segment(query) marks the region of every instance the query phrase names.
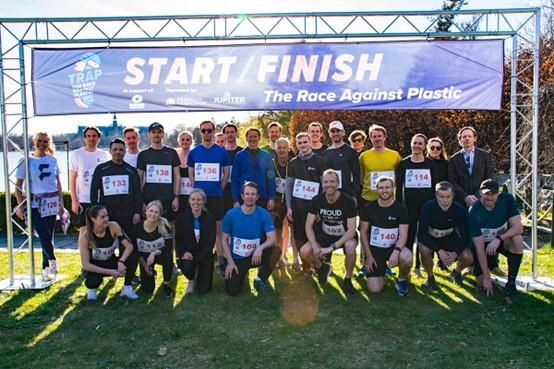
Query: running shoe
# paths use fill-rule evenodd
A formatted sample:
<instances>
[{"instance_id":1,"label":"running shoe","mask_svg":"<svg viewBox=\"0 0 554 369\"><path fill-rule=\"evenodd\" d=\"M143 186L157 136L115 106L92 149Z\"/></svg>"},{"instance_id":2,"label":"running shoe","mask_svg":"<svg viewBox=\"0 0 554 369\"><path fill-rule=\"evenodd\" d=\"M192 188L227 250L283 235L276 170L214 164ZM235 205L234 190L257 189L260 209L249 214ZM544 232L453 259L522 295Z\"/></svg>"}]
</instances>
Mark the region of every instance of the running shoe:
<instances>
[{"instance_id":1,"label":"running shoe","mask_svg":"<svg viewBox=\"0 0 554 369\"><path fill-rule=\"evenodd\" d=\"M221 263L216 266L216 271L219 276L223 278L225 277L225 271L226 267L225 264Z\"/></svg>"},{"instance_id":2,"label":"running shoe","mask_svg":"<svg viewBox=\"0 0 554 369\"><path fill-rule=\"evenodd\" d=\"M421 269L417 268L416 267L413 271L413 276L416 278L422 278L422 276Z\"/></svg>"},{"instance_id":3,"label":"running shoe","mask_svg":"<svg viewBox=\"0 0 554 369\"><path fill-rule=\"evenodd\" d=\"M351 296L355 294L356 292L356 290L353 285L352 282L351 278L345 278L343 282L343 289L345 293L347 296Z\"/></svg>"},{"instance_id":4,"label":"running shoe","mask_svg":"<svg viewBox=\"0 0 554 369\"><path fill-rule=\"evenodd\" d=\"M140 277L139 277L136 275L134 275L131 282L134 285L139 285L141 282Z\"/></svg>"},{"instance_id":5,"label":"running shoe","mask_svg":"<svg viewBox=\"0 0 554 369\"><path fill-rule=\"evenodd\" d=\"M453 282L458 285L461 286L463 285L463 277L461 273L455 270L452 270L450 274L450 276Z\"/></svg>"},{"instance_id":6,"label":"running shoe","mask_svg":"<svg viewBox=\"0 0 554 369\"><path fill-rule=\"evenodd\" d=\"M90 301L95 301L97 300L97 296L96 289L88 289L87 292L87 300Z\"/></svg>"},{"instance_id":7,"label":"running shoe","mask_svg":"<svg viewBox=\"0 0 554 369\"><path fill-rule=\"evenodd\" d=\"M323 285L327 284L328 278L332 271L331 265L328 263L323 263L317 271L318 280L321 285Z\"/></svg>"},{"instance_id":8,"label":"running shoe","mask_svg":"<svg viewBox=\"0 0 554 369\"><path fill-rule=\"evenodd\" d=\"M260 277L256 277L254 281L254 286L256 290L263 292L272 292L273 290L273 288L267 281L263 281Z\"/></svg>"},{"instance_id":9,"label":"running shoe","mask_svg":"<svg viewBox=\"0 0 554 369\"><path fill-rule=\"evenodd\" d=\"M131 285L124 285L120 293L120 294L121 297L125 297L131 300L135 300L139 298L139 295L135 293L136 292L132 289Z\"/></svg>"},{"instance_id":10,"label":"running shoe","mask_svg":"<svg viewBox=\"0 0 554 369\"><path fill-rule=\"evenodd\" d=\"M425 290L430 291L435 291L439 288L438 287L434 278L429 278L422 284L422 288Z\"/></svg>"},{"instance_id":11,"label":"running shoe","mask_svg":"<svg viewBox=\"0 0 554 369\"><path fill-rule=\"evenodd\" d=\"M365 267L363 265L358 272L358 277L362 277L362 278L367 276L368 274L368 273Z\"/></svg>"},{"instance_id":12,"label":"running shoe","mask_svg":"<svg viewBox=\"0 0 554 369\"><path fill-rule=\"evenodd\" d=\"M54 275L58 274L57 260L53 259L49 260L49 265L50 273Z\"/></svg>"},{"instance_id":13,"label":"running shoe","mask_svg":"<svg viewBox=\"0 0 554 369\"><path fill-rule=\"evenodd\" d=\"M508 305L514 304L513 303L516 296L517 290L515 283L507 283L504 288L505 300Z\"/></svg>"},{"instance_id":14,"label":"running shoe","mask_svg":"<svg viewBox=\"0 0 554 369\"><path fill-rule=\"evenodd\" d=\"M44 267L41 272L41 277L43 282L49 282L55 279L55 275L52 274L49 267Z\"/></svg>"},{"instance_id":15,"label":"running shoe","mask_svg":"<svg viewBox=\"0 0 554 369\"><path fill-rule=\"evenodd\" d=\"M408 290L407 281L405 280L399 280L397 279L395 283L395 287L399 295L404 297L408 295L409 291Z\"/></svg>"},{"instance_id":16,"label":"running shoe","mask_svg":"<svg viewBox=\"0 0 554 369\"><path fill-rule=\"evenodd\" d=\"M167 284L162 284L163 289L164 293L167 298L172 298L174 294L174 292L172 288Z\"/></svg>"},{"instance_id":17,"label":"running shoe","mask_svg":"<svg viewBox=\"0 0 554 369\"><path fill-rule=\"evenodd\" d=\"M386 277L387 276L391 276L392 277L396 276L396 273L387 265L385 272Z\"/></svg>"}]
</instances>

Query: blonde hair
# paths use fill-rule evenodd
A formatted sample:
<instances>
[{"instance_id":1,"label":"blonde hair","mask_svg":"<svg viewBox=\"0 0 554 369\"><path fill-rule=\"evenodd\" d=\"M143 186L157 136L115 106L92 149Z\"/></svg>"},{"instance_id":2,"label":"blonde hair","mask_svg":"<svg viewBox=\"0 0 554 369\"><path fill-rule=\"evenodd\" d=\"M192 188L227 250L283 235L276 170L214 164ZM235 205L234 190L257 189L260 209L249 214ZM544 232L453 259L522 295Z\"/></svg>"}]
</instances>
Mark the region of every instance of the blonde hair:
<instances>
[{"instance_id":1,"label":"blonde hair","mask_svg":"<svg viewBox=\"0 0 554 369\"><path fill-rule=\"evenodd\" d=\"M47 148L46 151L45 151L47 155L54 156L55 152L55 148L52 141L52 138L48 132L44 131L43 132L39 132L34 135L32 141L36 148L36 141L38 140L39 136L46 136L48 139L49 143Z\"/></svg>"},{"instance_id":2,"label":"blonde hair","mask_svg":"<svg viewBox=\"0 0 554 369\"><path fill-rule=\"evenodd\" d=\"M168 235L171 228L169 221L165 218L161 216L163 212L163 207L162 203L158 200L154 200L147 204L146 209L147 211L150 207L155 206L159 209L160 213L160 217L157 222L157 231L164 237Z\"/></svg>"},{"instance_id":3,"label":"blonde hair","mask_svg":"<svg viewBox=\"0 0 554 369\"><path fill-rule=\"evenodd\" d=\"M206 210L207 197L203 189L199 188L193 188L190 193L189 195L189 199L190 201L190 197L195 193L197 193L201 195L203 199L204 203L204 205L201 209Z\"/></svg>"},{"instance_id":4,"label":"blonde hair","mask_svg":"<svg viewBox=\"0 0 554 369\"><path fill-rule=\"evenodd\" d=\"M427 143L427 156L430 157L430 146L431 146L433 142L439 142L441 145L441 152L440 156L442 159L447 161L449 158L449 154L448 156L447 150L443 141L440 137L436 136L429 139Z\"/></svg>"}]
</instances>

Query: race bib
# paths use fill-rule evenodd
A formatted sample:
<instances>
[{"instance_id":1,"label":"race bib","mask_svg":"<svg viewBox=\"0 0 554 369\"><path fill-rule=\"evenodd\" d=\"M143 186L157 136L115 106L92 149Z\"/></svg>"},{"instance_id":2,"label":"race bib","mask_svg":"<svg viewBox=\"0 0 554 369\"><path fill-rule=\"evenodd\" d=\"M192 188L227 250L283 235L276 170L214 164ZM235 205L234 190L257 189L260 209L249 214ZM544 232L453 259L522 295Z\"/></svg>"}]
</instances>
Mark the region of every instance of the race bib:
<instances>
[{"instance_id":1,"label":"race bib","mask_svg":"<svg viewBox=\"0 0 554 369\"><path fill-rule=\"evenodd\" d=\"M192 193L193 186L192 188L192 183L188 177L183 177L181 178L180 191L180 195L190 195L191 191Z\"/></svg>"},{"instance_id":2,"label":"race bib","mask_svg":"<svg viewBox=\"0 0 554 369\"><path fill-rule=\"evenodd\" d=\"M147 166L146 183L170 184L172 181L172 169L170 165L157 165L149 164Z\"/></svg>"},{"instance_id":3,"label":"race bib","mask_svg":"<svg viewBox=\"0 0 554 369\"><path fill-rule=\"evenodd\" d=\"M397 242L399 232L399 228L380 228L372 225L371 229L370 240L370 244L375 247L386 248L393 246Z\"/></svg>"},{"instance_id":4,"label":"race bib","mask_svg":"<svg viewBox=\"0 0 554 369\"><path fill-rule=\"evenodd\" d=\"M39 209L41 217L42 218L49 216L55 215L59 212L60 208L60 199L57 193L53 195L41 198L39 206Z\"/></svg>"},{"instance_id":5,"label":"race bib","mask_svg":"<svg viewBox=\"0 0 554 369\"><path fill-rule=\"evenodd\" d=\"M146 253L150 253L159 250L164 247L165 243L165 241L163 237L161 237L157 239L152 241L147 241L140 239L137 238L137 249L138 247L139 252Z\"/></svg>"},{"instance_id":6,"label":"race bib","mask_svg":"<svg viewBox=\"0 0 554 369\"><path fill-rule=\"evenodd\" d=\"M260 244L260 239L247 239L237 238L233 237L233 254L243 257L248 257L252 255L256 249Z\"/></svg>"},{"instance_id":7,"label":"race bib","mask_svg":"<svg viewBox=\"0 0 554 369\"><path fill-rule=\"evenodd\" d=\"M444 229L444 230L432 228L433 227L428 227L428 234L433 237L436 238L443 238L448 236L452 234L454 230L454 228Z\"/></svg>"},{"instance_id":8,"label":"race bib","mask_svg":"<svg viewBox=\"0 0 554 369\"><path fill-rule=\"evenodd\" d=\"M129 175L114 175L112 176L105 176L102 178L103 190L104 195L107 196L127 194L129 193Z\"/></svg>"},{"instance_id":9,"label":"race bib","mask_svg":"<svg viewBox=\"0 0 554 369\"><path fill-rule=\"evenodd\" d=\"M431 178L431 174L429 169L407 169L405 176L405 188L432 188Z\"/></svg>"},{"instance_id":10,"label":"race bib","mask_svg":"<svg viewBox=\"0 0 554 369\"><path fill-rule=\"evenodd\" d=\"M371 190L376 190L377 188L377 179L382 176L385 176L390 177L394 179L395 178L394 171L377 171L373 172L373 170L370 174L370 182Z\"/></svg>"},{"instance_id":11,"label":"race bib","mask_svg":"<svg viewBox=\"0 0 554 369\"><path fill-rule=\"evenodd\" d=\"M318 194L319 187L320 183L309 181L304 180L296 179L294 184L293 193L293 197L306 200L310 200Z\"/></svg>"},{"instance_id":12,"label":"race bib","mask_svg":"<svg viewBox=\"0 0 554 369\"><path fill-rule=\"evenodd\" d=\"M275 178L276 182L276 192L280 194L286 193L285 192L286 184L286 180L278 177Z\"/></svg>"},{"instance_id":13,"label":"race bib","mask_svg":"<svg viewBox=\"0 0 554 369\"><path fill-rule=\"evenodd\" d=\"M324 222L322 222L322 229L324 233L330 236L342 236L345 232L345 230L342 224L334 225L329 225Z\"/></svg>"},{"instance_id":14,"label":"race bib","mask_svg":"<svg viewBox=\"0 0 554 369\"><path fill-rule=\"evenodd\" d=\"M218 163L195 163L195 181L220 181L220 167Z\"/></svg>"},{"instance_id":15,"label":"race bib","mask_svg":"<svg viewBox=\"0 0 554 369\"><path fill-rule=\"evenodd\" d=\"M92 249L92 258L96 260L103 261L110 259L113 255L115 251L118 246L118 241L114 239L112 246L105 248L96 248Z\"/></svg>"},{"instance_id":16,"label":"race bib","mask_svg":"<svg viewBox=\"0 0 554 369\"><path fill-rule=\"evenodd\" d=\"M505 222L502 226L493 229L489 228L482 228L481 230L484 242L488 243L492 241L498 236L504 233L508 229L507 222Z\"/></svg>"}]
</instances>

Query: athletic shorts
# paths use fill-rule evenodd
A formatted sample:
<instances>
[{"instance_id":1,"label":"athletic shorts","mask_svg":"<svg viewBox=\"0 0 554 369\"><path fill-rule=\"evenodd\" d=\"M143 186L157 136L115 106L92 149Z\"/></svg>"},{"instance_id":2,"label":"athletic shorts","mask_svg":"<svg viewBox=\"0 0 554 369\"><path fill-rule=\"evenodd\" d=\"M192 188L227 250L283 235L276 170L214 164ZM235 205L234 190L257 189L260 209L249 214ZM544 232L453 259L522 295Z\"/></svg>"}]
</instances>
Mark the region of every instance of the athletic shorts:
<instances>
[{"instance_id":1,"label":"athletic shorts","mask_svg":"<svg viewBox=\"0 0 554 369\"><path fill-rule=\"evenodd\" d=\"M304 244L308 241L307 236L305 231L305 227L308 213L310 208L310 201L297 200L293 200L292 204L293 226L294 236L296 240L301 241L296 245L300 246Z\"/></svg>"},{"instance_id":2,"label":"athletic shorts","mask_svg":"<svg viewBox=\"0 0 554 369\"><path fill-rule=\"evenodd\" d=\"M458 256L462 253L464 249L470 246L467 244L464 245L463 240L455 234L440 238L434 238L435 242L439 245L440 250L451 252L456 252Z\"/></svg>"},{"instance_id":3,"label":"athletic shorts","mask_svg":"<svg viewBox=\"0 0 554 369\"><path fill-rule=\"evenodd\" d=\"M207 196L207 202L206 207L208 211L209 212L213 215L217 221L222 220L225 212L223 197L224 196Z\"/></svg>"},{"instance_id":4,"label":"athletic shorts","mask_svg":"<svg viewBox=\"0 0 554 369\"><path fill-rule=\"evenodd\" d=\"M372 272L367 273L367 277L384 277L387 265L388 260L393 252L394 250L394 246L387 248L375 247L370 245L370 250L373 257L377 265L373 268Z\"/></svg>"},{"instance_id":5,"label":"athletic shorts","mask_svg":"<svg viewBox=\"0 0 554 369\"><path fill-rule=\"evenodd\" d=\"M83 208L81 209L78 215L78 220L79 224L76 225L79 227L85 227L86 225L86 213L88 209L92 206L91 203L80 203L80 206Z\"/></svg>"},{"instance_id":6,"label":"athletic shorts","mask_svg":"<svg viewBox=\"0 0 554 369\"><path fill-rule=\"evenodd\" d=\"M173 210L172 207L172 203L173 199L145 199L144 203L147 205L152 201L156 200L161 202L163 207L163 211L162 216L170 222L171 222L176 219L176 214Z\"/></svg>"},{"instance_id":7,"label":"athletic shorts","mask_svg":"<svg viewBox=\"0 0 554 369\"><path fill-rule=\"evenodd\" d=\"M504 241L501 241L496 254L491 256L486 254L487 261L487 265L490 270L498 267L498 255L501 254L507 257L509 252L504 248ZM474 276L478 277L483 273L480 265L475 247L473 246L471 249L473 254L474 262L473 272ZM487 246L485 245L485 251Z\"/></svg>"},{"instance_id":8,"label":"athletic shorts","mask_svg":"<svg viewBox=\"0 0 554 369\"><path fill-rule=\"evenodd\" d=\"M270 213L274 226L277 229L281 229L283 228L283 224L286 216L287 210L286 205L282 199L281 198L280 194L276 194L276 197L274 203L274 208Z\"/></svg>"},{"instance_id":9,"label":"athletic shorts","mask_svg":"<svg viewBox=\"0 0 554 369\"><path fill-rule=\"evenodd\" d=\"M225 213L229 210L233 208L232 192L230 183L228 183L223 192L224 212Z\"/></svg>"}]
</instances>

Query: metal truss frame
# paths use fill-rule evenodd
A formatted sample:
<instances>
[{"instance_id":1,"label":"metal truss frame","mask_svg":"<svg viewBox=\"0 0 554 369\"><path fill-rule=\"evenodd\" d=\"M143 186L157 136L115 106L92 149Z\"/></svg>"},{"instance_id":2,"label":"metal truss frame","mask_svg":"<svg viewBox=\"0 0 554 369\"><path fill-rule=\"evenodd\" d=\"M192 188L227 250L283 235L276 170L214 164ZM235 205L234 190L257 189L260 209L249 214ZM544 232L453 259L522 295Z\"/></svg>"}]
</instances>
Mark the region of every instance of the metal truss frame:
<instances>
[{"instance_id":1,"label":"metal truss frame","mask_svg":"<svg viewBox=\"0 0 554 369\"><path fill-rule=\"evenodd\" d=\"M348 42L427 39L479 39L494 38L511 39L511 45L504 43L511 52L512 61L510 74L511 152L510 178L513 191L523 205L531 231L531 245L533 264L532 278L537 280L537 194L539 190L538 172L538 101L540 34L540 8L437 11L414 11L253 14L120 17L17 19L0 19L0 118L3 147L4 185L8 195L15 187L13 176L17 163L9 163L8 150L19 150L25 159L25 170L29 179L27 163L30 148L27 138L22 148L17 146L11 137L18 135L28 138L28 97L30 93L30 78L26 68L31 48L38 46L76 47L136 43L144 45L165 44L189 46L194 45L222 45L234 43L327 42ZM22 229L15 221L14 216L17 207L13 206L10 196L6 196L6 225L9 259L9 279L3 284L8 288L36 288L32 224ZM23 283L15 276L15 251L29 248L28 280ZM451 22L450 32L436 32L437 23L447 18ZM19 245L14 244L14 230L25 234L27 238ZM29 181L25 181L24 192L30 193ZM532 69L532 79L526 78L528 69Z\"/></svg>"}]
</instances>

